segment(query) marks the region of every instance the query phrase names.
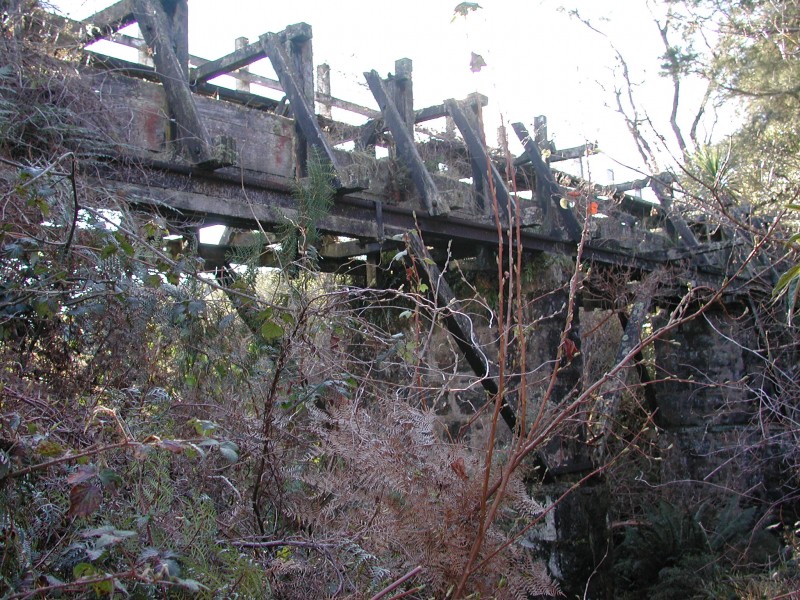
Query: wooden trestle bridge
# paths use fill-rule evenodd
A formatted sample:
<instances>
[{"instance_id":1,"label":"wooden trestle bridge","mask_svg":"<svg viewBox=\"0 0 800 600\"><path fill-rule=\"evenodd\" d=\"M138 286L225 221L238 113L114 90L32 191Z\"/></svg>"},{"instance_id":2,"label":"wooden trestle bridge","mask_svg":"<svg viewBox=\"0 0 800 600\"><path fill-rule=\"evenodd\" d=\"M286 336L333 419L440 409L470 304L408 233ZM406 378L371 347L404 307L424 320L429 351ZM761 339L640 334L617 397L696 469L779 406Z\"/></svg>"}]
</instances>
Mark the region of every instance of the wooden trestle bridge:
<instances>
[{"instance_id":1,"label":"wooden trestle bridge","mask_svg":"<svg viewBox=\"0 0 800 600\"><path fill-rule=\"evenodd\" d=\"M691 225L673 208L670 176L656 176L606 190L552 169L550 163L594 152L592 145L558 151L547 138L546 121L539 117L531 134L520 122L512 125L525 150L522 156L510 158L486 149L481 115L487 99L479 94L423 108L414 107L411 60L401 59L386 79L374 71L363 74L378 108L362 106L331 96L329 67L313 63L311 26L300 22L251 42L239 38L236 51L215 60L199 59L188 54L188 0L122 0L81 22L52 16L65 47L83 46L86 59L78 74L83 84L90 85L104 121L104 131L119 153L97 177L97 186L127 204L161 213L175 230L193 235L203 226L221 224L230 228L221 245L197 244L209 270L225 265L240 236L234 230L268 230L302 217L294 191L298 179L306 176L311 151L329 163L336 190L334 205L315 225L327 240L317 248L322 269L334 270L347 262L349 273L362 272L365 284L381 285L375 278L382 251L409 242L409 251L429 260L421 260L439 305L450 306L455 295L441 276L436 260L450 256L461 259L489 255L499 244L521 244L525 251L575 255L587 221L589 233L582 258L640 275L678 263L694 282L745 281L753 274L742 270L737 241L718 227ZM488 393L497 391L493 369L470 335L467 319L454 311L444 321ZM140 61L131 63L91 51L91 44L103 38L140 49ZM652 299L636 297L639 307L626 324L626 339L637 339ZM333 109L359 113L367 121L358 127L332 119ZM278 80L250 73L248 66L269 59ZM280 90L284 98L276 100L250 92L250 85ZM659 202L654 204L625 192L650 186ZM210 83L220 74L236 78L236 90ZM144 40L123 35L119 30L137 21ZM446 125L420 135L418 124L438 119ZM502 416L513 427L514 414L506 407ZM519 234L509 235L511 223L519 225ZM378 146L389 156L376 158Z\"/></svg>"},{"instance_id":2,"label":"wooden trestle bridge","mask_svg":"<svg viewBox=\"0 0 800 600\"><path fill-rule=\"evenodd\" d=\"M730 242L704 239L701 230L692 229L672 206L669 178L650 178L608 191L552 170L550 163L594 151L592 145L559 151L547 140L546 123L540 119L532 136L520 122L512 125L526 152L510 161L486 149L480 113L487 99L477 94L463 100L447 99L437 106L414 108L411 60L397 60L394 73L383 79L375 70L364 74L379 109L366 108L331 96L328 66L313 66L311 26L301 23L261 36L255 43L238 39L236 51L210 62L188 55L188 0L123 0L83 21L59 21L62 39L87 46L103 37L139 49L154 65L128 62L87 51L87 67L80 76L91 83L108 122L108 132L127 155L102 174L102 185L130 204L155 207L174 221L199 227L218 223L241 229L269 228L297 216L297 202L291 191L295 179L304 175L309 152L314 148L333 168L337 193L333 208L317 226L333 240L319 249L323 264L335 265L352 258L367 256L367 264L400 233L418 229L429 248L449 248L454 257L474 256L481 247L497 247L496 211L506 225L510 216L522 222L521 243L526 250L574 254L582 232L587 202L592 203L591 238L583 251L586 259L648 272L677 260L690 267L699 278L722 279L732 267ZM414 126L435 119L447 119L447 131L420 142ZM331 119L332 108L360 113L369 120L355 127ZM200 253L212 266L222 261L229 247L200 245ZM246 67L260 60L270 60L278 81L250 73ZM660 205L624 193L633 187L652 186ZM248 91L250 84L281 90L285 97L280 102ZM225 73L237 79L237 89L228 89L208 82ZM122 35L119 29L138 21L144 40ZM390 149L388 158L375 159L376 145Z\"/></svg>"}]
</instances>

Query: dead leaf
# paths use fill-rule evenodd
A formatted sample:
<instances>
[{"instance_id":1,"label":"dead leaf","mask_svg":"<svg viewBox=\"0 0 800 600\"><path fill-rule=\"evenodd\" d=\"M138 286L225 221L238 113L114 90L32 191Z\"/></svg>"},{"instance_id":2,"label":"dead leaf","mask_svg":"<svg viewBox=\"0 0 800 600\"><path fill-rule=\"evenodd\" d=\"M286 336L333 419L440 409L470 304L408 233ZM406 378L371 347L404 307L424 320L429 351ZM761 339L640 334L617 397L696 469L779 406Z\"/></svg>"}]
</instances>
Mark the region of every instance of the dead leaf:
<instances>
[{"instance_id":1,"label":"dead leaf","mask_svg":"<svg viewBox=\"0 0 800 600\"><path fill-rule=\"evenodd\" d=\"M79 465L67 478L66 480L68 484L73 485L81 483L90 479L98 474L98 468L94 465Z\"/></svg>"},{"instance_id":2,"label":"dead leaf","mask_svg":"<svg viewBox=\"0 0 800 600\"><path fill-rule=\"evenodd\" d=\"M460 478L464 481L468 481L469 477L466 471L465 462L463 457L459 457L450 464L451 467L456 474Z\"/></svg>"},{"instance_id":3,"label":"dead leaf","mask_svg":"<svg viewBox=\"0 0 800 600\"><path fill-rule=\"evenodd\" d=\"M160 447L169 451L176 454L180 454L184 452L185 446L179 442L171 440L162 440L159 444Z\"/></svg>"},{"instance_id":4,"label":"dead leaf","mask_svg":"<svg viewBox=\"0 0 800 600\"><path fill-rule=\"evenodd\" d=\"M102 492L99 486L83 482L73 486L70 491L70 504L67 516L74 517L89 516L99 507L102 501Z\"/></svg>"}]
</instances>

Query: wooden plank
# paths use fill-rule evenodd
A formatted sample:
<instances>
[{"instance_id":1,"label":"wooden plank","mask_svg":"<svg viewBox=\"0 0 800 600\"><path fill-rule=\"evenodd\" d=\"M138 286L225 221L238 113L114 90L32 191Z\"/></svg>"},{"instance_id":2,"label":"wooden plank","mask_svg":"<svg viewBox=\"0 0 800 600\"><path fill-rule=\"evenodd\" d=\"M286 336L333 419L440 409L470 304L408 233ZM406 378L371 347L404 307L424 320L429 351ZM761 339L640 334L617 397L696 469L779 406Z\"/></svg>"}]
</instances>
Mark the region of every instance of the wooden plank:
<instances>
[{"instance_id":1,"label":"wooden plank","mask_svg":"<svg viewBox=\"0 0 800 600\"><path fill-rule=\"evenodd\" d=\"M91 85L102 108L102 126L106 128L105 133L114 139L129 158L141 160L175 161L169 150L170 118L165 88L161 85L140 79L86 69L81 73L87 84ZM237 140L237 171L265 176L271 180L286 182L294 178L294 157L293 150L294 124L292 120L263 110L253 110L245 106L195 94L193 100L199 116L211 138L228 136ZM220 96L228 94L241 98L244 93L219 89ZM252 98L262 102L268 99L247 94Z\"/></svg>"},{"instance_id":2,"label":"wooden plank","mask_svg":"<svg viewBox=\"0 0 800 600\"><path fill-rule=\"evenodd\" d=\"M297 23L286 27L280 35L299 90L314 116L315 110L314 69L312 47L312 27L306 23ZM307 175L307 161L311 142L306 138L305 129L297 124L296 129L296 140L295 147L298 176L303 177Z\"/></svg>"},{"instance_id":3,"label":"wooden plank","mask_svg":"<svg viewBox=\"0 0 800 600\"><path fill-rule=\"evenodd\" d=\"M383 81L375 70L364 74L371 91L381 109L386 123L389 127L394 139L398 155L403 161L410 172L412 179L429 214L433 216L445 215L451 212L445 199L440 195L416 148L412 135L394 103L389 96Z\"/></svg>"},{"instance_id":4,"label":"wooden plank","mask_svg":"<svg viewBox=\"0 0 800 600\"><path fill-rule=\"evenodd\" d=\"M122 28L135 22L134 9L134 0L120 0L120 1L82 20L86 32L83 42L90 43L99 39L110 35Z\"/></svg>"},{"instance_id":5,"label":"wooden plank","mask_svg":"<svg viewBox=\"0 0 800 600\"><path fill-rule=\"evenodd\" d=\"M372 115L362 112L358 113L374 118L362 125L360 137L362 146L374 145L377 135L386 130L387 127L381 118L379 112L372 111L376 113ZM419 109L414 111L414 122L417 124L448 116L447 108L444 103ZM481 94L474 93L469 96L468 101L476 103L484 108L488 103L488 97ZM354 110L351 112L359 112Z\"/></svg>"},{"instance_id":6,"label":"wooden plank","mask_svg":"<svg viewBox=\"0 0 800 600\"><path fill-rule=\"evenodd\" d=\"M436 306L448 308L443 317L444 323L462 353L483 387L494 400L499 392L496 367L490 364L486 354L482 349L476 339L472 322L460 309L459 304L452 290L417 233L412 231L407 234L409 252L414 257L416 266L421 270L427 280L430 294L436 302ZM500 415L513 433L516 426L516 416L512 407L503 400Z\"/></svg>"},{"instance_id":7,"label":"wooden plank","mask_svg":"<svg viewBox=\"0 0 800 600\"><path fill-rule=\"evenodd\" d=\"M270 59L288 98L297 124L304 134L309 143L320 149L336 171L340 170L343 166L336 153L321 130L315 114L307 101L301 81L299 81L286 53L284 46L284 40L277 34L268 34L262 38L267 55ZM341 188L341 182L337 173L334 184L337 188Z\"/></svg>"},{"instance_id":8,"label":"wooden plank","mask_svg":"<svg viewBox=\"0 0 800 600\"><path fill-rule=\"evenodd\" d=\"M163 8L158 0L134 0L134 13L145 40L153 52L153 60L165 91L171 115L176 123L178 140L187 153L191 162L202 168L214 169L229 163L225 158L215 155L209 143L210 139L203 123L200 119L186 78L187 74L172 46L170 35L170 26Z\"/></svg>"},{"instance_id":9,"label":"wooden plank","mask_svg":"<svg viewBox=\"0 0 800 600\"><path fill-rule=\"evenodd\" d=\"M478 124L473 121L464 110L462 103L454 99L449 99L444 101L449 113L464 138L470 153L470 160L476 174L480 173L482 179L488 182L490 176L493 180L495 193L501 213L501 218L508 219L513 212L514 201L509 194L503 178L488 155L484 141L478 130Z\"/></svg>"},{"instance_id":10,"label":"wooden plank","mask_svg":"<svg viewBox=\"0 0 800 600\"><path fill-rule=\"evenodd\" d=\"M383 250L385 245L381 242L366 242L355 240L354 241L338 242L328 242L323 244L319 251L320 255L325 258L338 259L350 258L379 252Z\"/></svg>"},{"instance_id":11,"label":"wooden plank","mask_svg":"<svg viewBox=\"0 0 800 600\"><path fill-rule=\"evenodd\" d=\"M267 57L262 36L259 40L218 59L209 61L193 69L191 73L191 80L193 84L202 83L221 75L230 73Z\"/></svg>"},{"instance_id":12,"label":"wooden plank","mask_svg":"<svg viewBox=\"0 0 800 600\"><path fill-rule=\"evenodd\" d=\"M524 147L533 167L537 180L537 188L541 182L543 197L539 200L547 223L547 215L551 213L551 207L555 207L555 213L560 217L570 239L574 241L580 240L582 235L582 227L571 210L567 207L561 205L562 194L560 187L555 181L552 171L542 157L538 147L527 131L523 124L518 122L511 124Z\"/></svg>"},{"instance_id":13,"label":"wooden plank","mask_svg":"<svg viewBox=\"0 0 800 600\"><path fill-rule=\"evenodd\" d=\"M380 116L380 111L373 109L326 94L318 91L315 95L316 101L323 105L337 108L348 111L353 113L372 118L376 118Z\"/></svg>"}]
</instances>

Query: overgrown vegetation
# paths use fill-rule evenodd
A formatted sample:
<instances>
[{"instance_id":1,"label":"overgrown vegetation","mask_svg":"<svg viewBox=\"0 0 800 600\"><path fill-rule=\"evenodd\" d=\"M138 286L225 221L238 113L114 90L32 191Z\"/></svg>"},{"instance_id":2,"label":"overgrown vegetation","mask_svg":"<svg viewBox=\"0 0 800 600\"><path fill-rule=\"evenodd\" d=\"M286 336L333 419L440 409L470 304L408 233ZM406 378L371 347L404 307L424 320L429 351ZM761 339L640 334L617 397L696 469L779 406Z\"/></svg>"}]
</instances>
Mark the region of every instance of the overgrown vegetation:
<instances>
[{"instance_id":1,"label":"overgrown vegetation","mask_svg":"<svg viewBox=\"0 0 800 600\"><path fill-rule=\"evenodd\" d=\"M754 304L735 319L758 331L757 372L742 381L708 382L657 371L655 342L694 320L714 326L709 307L720 307L725 289L676 285L687 278L678 266L637 283L652 288L657 313L622 355L607 353L627 340L605 323L629 319L636 297L627 274L615 278L585 265L581 254L590 232L587 226L576 259L536 259L499 243L493 273L467 274L449 257L448 279L458 278L461 302L441 304L433 293L446 277L431 277L433 259L412 251L417 232L408 232L409 247L392 255L388 266L406 277L390 290L363 290L315 271L318 228L333 200L330 168L312 152L306 180L297 183L298 218L278 229L282 270L260 267L266 231L228 257L226 266L210 274L194 252L194 239L175 245L177 223L118 204L94 174L125 154L107 135L69 63L47 59L50 38L31 6L4 13L0 54L0 481L0 590L5 597L396 598L524 598L569 593L601 598L612 571L620 594L665 598L787 595L796 587L797 533L792 517L797 488L777 499L758 490L731 499L696 502L664 477L644 493L637 485L643 476L663 477L656 464L667 455L645 387L666 381L707 389L745 390L758 403L763 445L779 449L782 481L797 485L796 342L776 306ZM458 349L440 325L457 315L480 344L496 388L489 396L479 388L484 378L465 373ZM559 538L555 523L569 533L568 512L556 513L580 488L587 496L571 505L576 513L603 513L596 530ZM610 306L595 324L579 324L581 295L593 291ZM620 544L611 552L604 517L608 481ZM581 581L570 581L565 547L591 561ZM709 151L694 162L724 183L719 155ZM506 402L516 410L515 428L509 432L500 418ZM469 405L459 421L442 416Z\"/></svg>"}]
</instances>

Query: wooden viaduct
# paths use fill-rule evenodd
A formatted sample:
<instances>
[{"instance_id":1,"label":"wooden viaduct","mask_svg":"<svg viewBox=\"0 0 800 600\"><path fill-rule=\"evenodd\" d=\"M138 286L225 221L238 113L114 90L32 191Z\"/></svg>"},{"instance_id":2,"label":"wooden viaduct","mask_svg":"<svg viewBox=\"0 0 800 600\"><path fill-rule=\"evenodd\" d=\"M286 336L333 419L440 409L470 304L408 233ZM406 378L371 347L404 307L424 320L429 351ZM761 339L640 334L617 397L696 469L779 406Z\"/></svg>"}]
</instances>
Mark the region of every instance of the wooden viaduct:
<instances>
[{"instance_id":1,"label":"wooden viaduct","mask_svg":"<svg viewBox=\"0 0 800 600\"><path fill-rule=\"evenodd\" d=\"M83 46L86 59L78 75L92 90L118 153L92 178L120 202L162 214L175 232L195 237L200 227L219 224L229 227L222 244L196 244L208 269L224 266L237 243L248 236L235 231L271 230L301 217L294 186L305 177L312 151L330 167L336 192L332 207L315 226L327 236L318 249L321 269L334 271L344 266L364 283L378 287L381 251L404 247L419 258L439 306L449 306L457 299L439 271L445 258L467 259L496 270L492 256L499 246L522 246L525 252L576 256L583 237L582 259L612 270L624 270L632 280L677 264L684 279L674 282L676 299L692 284L727 285L726 300L748 291L755 274L745 257L752 242L728 234L724 227L685 218L673 204L672 177L663 174L607 189L554 170L551 164L595 152L593 145L559 150L548 140L544 118L538 118L531 133L519 122L512 126L525 151L517 157L487 149L481 115L487 99L479 95L422 108L414 107L412 61L403 58L395 63L395 73L383 78L375 70L363 74L378 108L360 106L332 96L329 67L313 63L311 26L301 22L253 41L238 39L236 51L213 61L188 54L188 0L123 0L80 22L53 17L65 47ZM470 333L471 324L456 310L444 317L444 323L487 392L497 394L496 371ZM654 300L644 289L623 303L634 307L623 320L622 357L634 346ZM103 38L140 49L140 62L128 62L91 51L90 45ZM274 80L249 72L249 65L268 59L278 78ZM356 126L333 118L341 110L361 115L365 122ZM626 192L650 186L658 202L649 202ZM137 21L144 40L123 36L121 28ZM251 92L255 86L280 91L284 98L276 100ZM236 78L235 90L211 82L221 74ZM513 430L516 415L508 404L501 415ZM435 120L445 126L423 132L419 125ZM601 411L612 413L616 408L613 397Z\"/></svg>"},{"instance_id":2,"label":"wooden viaduct","mask_svg":"<svg viewBox=\"0 0 800 600\"><path fill-rule=\"evenodd\" d=\"M497 247L496 210L506 232L510 218L522 224L520 241L526 250L574 255L582 232L587 203L592 203L591 237L584 251L585 259L647 272L677 261L689 266L700 279L721 280L730 268L730 243L705 240L701 230L691 228L673 207L670 177L649 178L605 190L551 169L551 163L594 152L593 144L559 151L547 140L546 121L539 117L533 135L520 122L512 125L526 152L508 161L486 147L480 114L487 99L477 94L463 100L446 99L438 106L414 108L411 60L397 60L394 73L382 79L375 70L364 74L379 109L366 108L331 96L328 66L313 67L311 26L300 23L276 33L267 33L251 44L240 38L233 53L208 62L188 54L188 0L123 0L81 22L61 20L62 39L88 45L104 37L139 49L155 66L128 62L89 51L83 78L90 81L109 123L108 131L126 154L103 174L103 184L128 203L160 209L176 223L254 228L256 221L267 229L297 215L292 182L305 174L307 155L313 148L332 166L337 193L333 208L319 225L327 233L349 241L330 242L320 249L322 258L334 262L366 255L370 259L398 235L417 228L430 249L450 248L454 256L473 256L481 246ZM416 125L437 119L448 119L447 132L415 136ZM247 72L247 66L267 58L277 73L278 81ZM357 127L332 119L332 109L354 112L368 119ZM626 194L630 189L650 186L655 191L660 205ZM280 102L247 91L251 84L283 91ZM225 248L202 245L199 252L212 264L220 260ZM120 34L119 29L138 21L144 41ZM222 74L236 78L238 89L229 89L209 82ZM390 158L375 159L376 146L390 149Z\"/></svg>"},{"instance_id":3,"label":"wooden viaduct","mask_svg":"<svg viewBox=\"0 0 800 600\"><path fill-rule=\"evenodd\" d=\"M705 223L690 225L673 205L670 175L656 176L606 189L552 169L550 164L595 152L593 144L559 151L547 138L546 121L539 116L532 134L519 122L512 127L526 151L514 158L487 149L481 115L488 99L479 95L422 108L415 108L411 60L396 60L395 73L383 78L374 70L363 74L379 108L363 107L331 95L329 66L313 64L311 27L301 22L252 42L239 38L235 52L211 61L188 54L188 0L122 0L80 22L52 16L64 47L85 49L85 65L78 75L93 90L118 154L96 177L98 185L124 203L161 213L175 230L193 236L203 225L226 224L229 232L222 244L198 244L198 251L209 270L224 265L237 240L235 229L268 231L300 216L293 186L307 174L308 155L313 151L330 166L336 193L332 208L315 226L327 236L318 251L323 269L335 270L344 264L366 284L374 284L381 251L406 245L418 255L441 305L451 304L455 295L440 276L441 258L474 258L503 246L522 245L525 251L575 256L584 230L588 229L582 259L613 269L625 268L633 278L677 263L693 282L715 285L733 279L732 291L743 288L752 275L733 239ZM454 312L445 323L488 392L496 388L480 348L475 347L460 316ZM139 49L140 62L129 62L91 51L91 44L103 38ZM252 74L247 67L260 60L270 60L278 80ZM360 114L367 121L357 126L333 119L333 110ZM626 324L636 339L652 299L646 297L644 310ZM625 192L650 186L659 202L655 204ZM280 91L284 97L277 101L251 92L251 85ZM419 125L437 119L446 121L442 132L420 132ZM210 83L222 74L236 79L236 90ZM120 30L136 21L144 39L123 35ZM513 425L513 414L504 413L507 422ZM380 146L388 156L376 158Z\"/></svg>"}]
</instances>

